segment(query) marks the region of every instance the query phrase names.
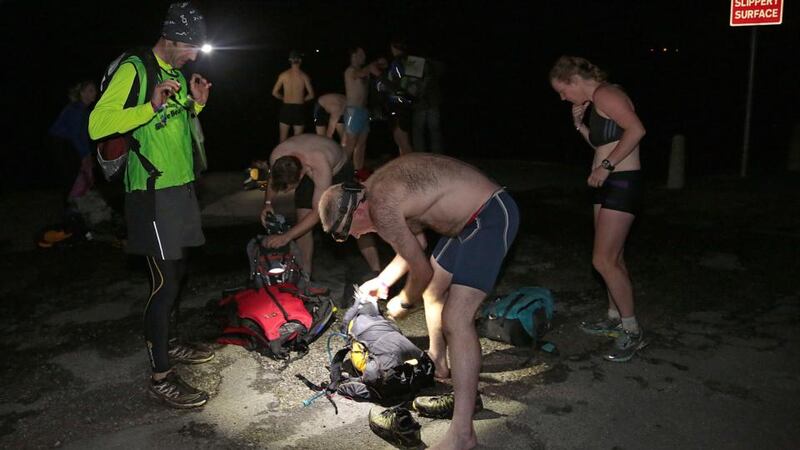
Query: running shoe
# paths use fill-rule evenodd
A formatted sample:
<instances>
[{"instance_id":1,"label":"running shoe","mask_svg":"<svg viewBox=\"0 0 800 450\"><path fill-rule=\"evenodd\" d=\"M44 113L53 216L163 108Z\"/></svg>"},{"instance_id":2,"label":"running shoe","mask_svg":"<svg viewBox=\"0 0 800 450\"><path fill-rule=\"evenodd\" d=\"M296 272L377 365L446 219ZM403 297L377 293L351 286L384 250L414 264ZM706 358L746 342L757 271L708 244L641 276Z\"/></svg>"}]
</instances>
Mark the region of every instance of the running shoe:
<instances>
[{"instance_id":1,"label":"running shoe","mask_svg":"<svg viewBox=\"0 0 800 450\"><path fill-rule=\"evenodd\" d=\"M604 355L604 359L614 362L627 362L635 355L637 351L645 347L647 343L644 339L644 334L640 327L639 332L635 334L624 330L616 339L608 353Z\"/></svg>"},{"instance_id":2,"label":"running shoe","mask_svg":"<svg viewBox=\"0 0 800 450\"><path fill-rule=\"evenodd\" d=\"M169 342L168 356L172 363L189 364L199 364L207 362L213 359L215 355L213 351L197 345L182 343L172 338Z\"/></svg>"},{"instance_id":3,"label":"running shoe","mask_svg":"<svg viewBox=\"0 0 800 450\"><path fill-rule=\"evenodd\" d=\"M151 380L148 390L151 396L163 402L172 407L184 409L203 406L208 401L208 394L189 385L181 379L177 373L170 371L165 378L160 381Z\"/></svg>"},{"instance_id":4,"label":"running shoe","mask_svg":"<svg viewBox=\"0 0 800 450\"><path fill-rule=\"evenodd\" d=\"M377 407L370 408L369 417L369 425L371 430L377 435L388 442L403 447L417 447L422 445L420 430L421 426L414 418L409 410L403 407L395 406L384 410L380 412L375 411Z\"/></svg>"},{"instance_id":5,"label":"running shoe","mask_svg":"<svg viewBox=\"0 0 800 450\"><path fill-rule=\"evenodd\" d=\"M445 395L433 396L423 396L415 398L412 404L412 408L419 413L420 416L438 419L452 419L454 408L454 393L443 394ZM480 412L483 408L482 399L479 392L476 397L474 413Z\"/></svg>"},{"instance_id":6,"label":"running shoe","mask_svg":"<svg viewBox=\"0 0 800 450\"><path fill-rule=\"evenodd\" d=\"M579 328L584 332L588 334L605 336L615 338L622 334L622 325L620 319L614 319L606 318L601 320L591 321L587 321L581 322Z\"/></svg>"}]
</instances>

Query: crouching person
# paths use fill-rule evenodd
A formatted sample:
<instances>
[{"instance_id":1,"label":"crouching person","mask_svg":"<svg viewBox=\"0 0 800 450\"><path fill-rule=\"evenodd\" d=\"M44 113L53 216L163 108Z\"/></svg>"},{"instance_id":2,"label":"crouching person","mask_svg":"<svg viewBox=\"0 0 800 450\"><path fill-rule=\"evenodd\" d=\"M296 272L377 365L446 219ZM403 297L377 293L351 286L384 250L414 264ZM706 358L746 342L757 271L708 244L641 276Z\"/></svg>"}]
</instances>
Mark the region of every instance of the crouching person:
<instances>
[{"instance_id":1,"label":"crouching person","mask_svg":"<svg viewBox=\"0 0 800 450\"><path fill-rule=\"evenodd\" d=\"M352 180L355 172L352 163L341 146L329 138L310 134L304 134L287 139L276 147L270 157L270 177L265 195L265 204L261 214L261 222L266 226L267 214L272 211L272 199L278 193L294 190L294 199L298 222L287 233L269 236L266 241L266 245L271 248L282 247L294 239L300 247L302 268L311 277L314 246L312 230L319 221L318 205L323 192L333 183L340 183ZM373 236L366 236L358 241L359 249L373 272L378 272L380 268L379 256Z\"/></svg>"},{"instance_id":2,"label":"crouching person","mask_svg":"<svg viewBox=\"0 0 800 450\"><path fill-rule=\"evenodd\" d=\"M434 362L437 376L445 379L452 373L454 391L453 419L445 437L436 448L471 448L478 444L471 418L478 402L477 389L481 355L474 317L482 301L493 288L503 260L517 233L519 216L515 202L505 190L472 166L452 158L432 154L412 153L393 160L378 170L362 185L349 184L331 186L321 197L319 210L324 230L340 241L351 235L357 238L365 233L376 232L397 252L395 258L378 276L362 285L359 290L386 299L389 287L407 273L407 280L401 292L389 301L388 314L396 319L402 318L423 299L430 342L428 353ZM442 235L429 260L425 255L424 229L430 229Z\"/></svg>"}]
</instances>

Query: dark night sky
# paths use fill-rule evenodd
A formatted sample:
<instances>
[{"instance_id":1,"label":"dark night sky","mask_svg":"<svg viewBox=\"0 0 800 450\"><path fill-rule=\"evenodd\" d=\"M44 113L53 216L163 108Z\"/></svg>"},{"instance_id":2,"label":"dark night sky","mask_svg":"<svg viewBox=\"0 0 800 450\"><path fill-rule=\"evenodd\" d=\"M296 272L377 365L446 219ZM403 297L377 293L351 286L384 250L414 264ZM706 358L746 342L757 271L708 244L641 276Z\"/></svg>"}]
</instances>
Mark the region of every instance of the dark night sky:
<instances>
[{"instance_id":1,"label":"dark night sky","mask_svg":"<svg viewBox=\"0 0 800 450\"><path fill-rule=\"evenodd\" d=\"M560 102L548 84L547 71L560 54L575 54L587 57L610 73L611 81L621 84L629 92L649 133L643 144L643 161L655 174L664 170L673 133L687 134L691 174L735 172L739 164L747 77L750 29L728 27L729 2L609 0L538 2L369 1L196 1L207 17L212 41L225 48L185 69L204 73L214 84L208 109L202 115L212 170L240 169L253 158L265 157L277 141L277 104L269 94L278 72L284 69L289 48L305 51L304 69L310 74L318 94L342 90L342 73L347 64L345 48L359 43L368 50L368 58L387 55L389 38L397 33L407 35L413 52L446 62L444 125L448 152L456 156L486 156L587 164L590 153L571 128L568 104ZM4 186L13 186L30 177L29 167L47 165L43 144L47 128L64 105L67 86L83 78L99 78L108 63L128 47L154 44L168 1L68 1L0 0L0 44L6 60L3 71L5 112ZM796 52L800 45L800 30L791 9L786 10L783 26L759 27L751 163L754 171L769 172L784 168L792 127L800 118L796 112L800 96ZM370 142L375 152L390 148L378 132Z\"/></svg>"}]
</instances>

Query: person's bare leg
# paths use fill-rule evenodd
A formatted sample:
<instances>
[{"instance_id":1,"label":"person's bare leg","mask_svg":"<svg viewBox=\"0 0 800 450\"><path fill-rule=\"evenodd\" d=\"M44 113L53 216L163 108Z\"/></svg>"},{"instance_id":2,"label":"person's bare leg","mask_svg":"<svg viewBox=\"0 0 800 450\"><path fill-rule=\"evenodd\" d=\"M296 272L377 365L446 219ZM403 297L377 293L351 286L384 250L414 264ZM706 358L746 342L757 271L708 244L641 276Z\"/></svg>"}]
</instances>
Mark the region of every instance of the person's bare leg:
<instances>
[{"instance_id":1,"label":"person's bare leg","mask_svg":"<svg viewBox=\"0 0 800 450\"><path fill-rule=\"evenodd\" d=\"M431 280L423 294L426 322L429 338L429 346L428 353L435 365L435 378L450 378L450 371L447 359L447 347L442 328L442 312L448 296L452 275L441 267L432 257L431 264L434 272Z\"/></svg>"},{"instance_id":2,"label":"person's bare leg","mask_svg":"<svg viewBox=\"0 0 800 450\"><path fill-rule=\"evenodd\" d=\"M283 142L288 138L289 128L289 124L279 123L279 142Z\"/></svg>"},{"instance_id":3,"label":"person's bare leg","mask_svg":"<svg viewBox=\"0 0 800 450\"><path fill-rule=\"evenodd\" d=\"M293 127L293 136L297 136L304 133L304 126L302 125L296 125L294 126Z\"/></svg>"},{"instance_id":4,"label":"person's bare leg","mask_svg":"<svg viewBox=\"0 0 800 450\"><path fill-rule=\"evenodd\" d=\"M379 272L381 269L379 254L376 246L375 237L371 234L364 234L356 241L362 255L370 268L371 271L375 272Z\"/></svg>"},{"instance_id":5,"label":"person's bare leg","mask_svg":"<svg viewBox=\"0 0 800 450\"><path fill-rule=\"evenodd\" d=\"M365 152L366 144L368 133L361 133L355 137L354 144L353 163L355 170L359 170L364 167L365 157ZM348 144L350 139L348 136Z\"/></svg>"},{"instance_id":6,"label":"person's bare leg","mask_svg":"<svg viewBox=\"0 0 800 450\"><path fill-rule=\"evenodd\" d=\"M340 123L337 123L335 129L335 130L338 135L340 140L340 144L342 147L346 147L347 139L347 135L344 131L344 125Z\"/></svg>"},{"instance_id":7,"label":"person's bare leg","mask_svg":"<svg viewBox=\"0 0 800 450\"><path fill-rule=\"evenodd\" d=\"M477 446L477 438L472 421L475 406L481 361L481 351L474 320L476 312L486 294L478 289L460 285L450 285L448 299L444 306L442 317L442 322L445 339L448 344L455 401L453 417L450 425L443 439L431 448L436 449L469 449Z\"/></svg>"},{"instance_id":8,"label":"person's bare leg","mask_svg":"<svg viewBox=\"0 0 800 450\"><path fill-rule=\"evenodd\" d=\"M295 240L302 254L302 268L307 275L311 276L312 272L312 266L314 246L313 237L313 228ZM310 209L297 209L297 221L300 222L304 217L313 211Z\"/></svg>"},{"instance_id":9,"label":"person's bare leg","mask_svg":"<svg viewBox=\"0 0 800 450\"><path fill-rule=\"evenodd\" d=\"M634 302L632 285L624 261L623 252L625 241L635 217L629 213L607 209L601 209L598 214L596 227L592 261L593 265L603 278L605 282L610 295L621 317L634 317Z\"/></svg>"},{"instance_id":10,"label":"person's bare leg","mask_svg":"<svg viewBox=\"0 0 800 450\"><path fill-rule=\"evenodd\" d=\"M619 312L610 290L606 289L608 303L609 319L612 315L611 313L612 311L616 312L617 319L620 317ZM593 205L594 223L595 235L597 231L597 223L598 215L601 209L601 205L595 204Z\"/></svg>"},{"instance_id":11,"label":"person's bare leg","mask_svg":"<svg viewBox=\"0 0 800 450\"><path fill-rule=\"evenodd\" d=\"M355 166L355 149L357 138L358 136L346 132L344 136L345 136L342 145L346 153L348 158L352 161L356 170L359 168Z\"/></svg>"},{"instance_id":12,"label":"person's bare leg","mask_svg":"<svg viewBox=\"0 0 800 450\"><path fill-rule=\"evenodd\" d=\"M405 131L403 131L399 126L394 128L393 133L394 140L397 145L401 156L405 154L410 153L414 151L410 141L410 135Z\"/></svg>"}]
</instances>

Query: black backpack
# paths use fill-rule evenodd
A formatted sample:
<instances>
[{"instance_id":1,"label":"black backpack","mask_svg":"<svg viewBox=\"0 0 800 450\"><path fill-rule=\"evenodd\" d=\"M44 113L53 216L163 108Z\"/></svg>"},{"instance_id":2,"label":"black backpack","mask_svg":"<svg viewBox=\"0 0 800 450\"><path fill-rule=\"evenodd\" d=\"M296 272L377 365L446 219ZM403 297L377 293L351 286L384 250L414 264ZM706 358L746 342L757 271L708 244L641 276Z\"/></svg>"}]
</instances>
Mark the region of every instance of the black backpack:
<instances>
[{"instance_id":1,"label":"black backpack","mask_svg":"<svg viewBox=\"0 0 800 450\"><path fill-rule=\"evenodd\" d=\"M101 94L105 92L114 75L121 65L125 63L132 63L137 73L123 108L128 108L143 104L150 100L154 89L159 79L159 66L151 49L142 47L124 52L111 62L104 73L100 86ZM113 134L97 142L97 159L102 172L108 180L119 178L123 174L127 163L129 150L135 152L142 165L148 173L148 189L155 189L155 179L162 174L148 159L141 154L139 142L132 136L133 130L120 134Z\"/></svg>"}]
</instances>

